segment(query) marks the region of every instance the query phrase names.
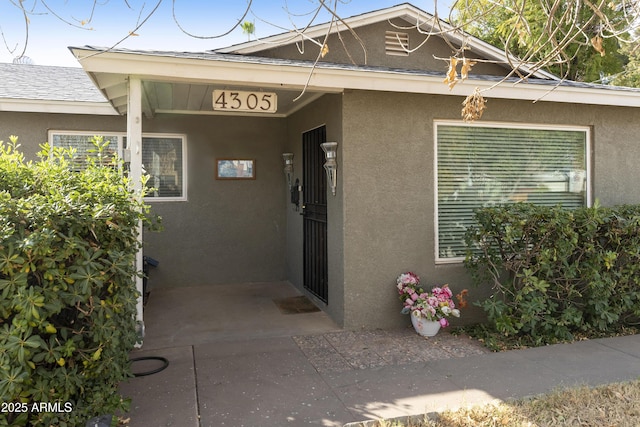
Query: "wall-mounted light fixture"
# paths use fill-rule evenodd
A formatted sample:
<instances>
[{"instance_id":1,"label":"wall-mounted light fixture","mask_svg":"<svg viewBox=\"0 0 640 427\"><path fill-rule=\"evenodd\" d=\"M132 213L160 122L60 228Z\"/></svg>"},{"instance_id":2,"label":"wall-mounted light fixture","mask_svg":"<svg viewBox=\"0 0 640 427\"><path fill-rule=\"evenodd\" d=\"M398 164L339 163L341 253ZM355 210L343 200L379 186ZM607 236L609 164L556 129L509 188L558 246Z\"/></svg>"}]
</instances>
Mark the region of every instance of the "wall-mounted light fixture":
<instances>
[{"instance_id":1,"label":"wall-mounted light fixture","mask_svg":"<svg viewBox=\"0 0 640 427\"><path fill-rule=\"evenodd\" d=\"M292 178L294 169L293 168L293 162L294 154L292 153L283 153L282 155L284 162L284 172L287 179L288 187L290 191L292 187Z\"/></svg>"},{"instance_id":2,"label":"wall-mounted light fixture","mask_svg":"<svg viewBox=\"0 0 640 427\"><path fill-rule=\"evenodd\" d=\"M325 172L326 170L327 180L329 184L333 195L335 196L336 192L337 180L337 142L327 142L320 144L325 154L326 160L324 164Z\"/></svg>"}]
</instances>

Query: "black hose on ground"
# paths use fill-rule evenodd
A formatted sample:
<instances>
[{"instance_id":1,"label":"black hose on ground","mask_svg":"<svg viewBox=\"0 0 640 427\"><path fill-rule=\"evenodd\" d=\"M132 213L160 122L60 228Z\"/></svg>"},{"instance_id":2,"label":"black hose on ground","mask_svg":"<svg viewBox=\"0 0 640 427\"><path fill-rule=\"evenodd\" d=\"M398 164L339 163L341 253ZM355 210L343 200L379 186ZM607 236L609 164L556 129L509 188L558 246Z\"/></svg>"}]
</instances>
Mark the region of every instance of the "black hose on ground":
<instances>
[{"instance_id":1,"label":"black hose on ground","mask_svg":"<svg viewBox=\"0 0 640 427\"><path fill-rule=\"evenodd\" d=\"M143 357L138 357L130 359L131 362L144 361L153 360L162 362L161 366L155 369L143 372L138 373L134 373L134 377L139 377L151 375L162 371L168 367L169 362L166 358L158 356L147 356Z\"/></svg>"}]
</instances>

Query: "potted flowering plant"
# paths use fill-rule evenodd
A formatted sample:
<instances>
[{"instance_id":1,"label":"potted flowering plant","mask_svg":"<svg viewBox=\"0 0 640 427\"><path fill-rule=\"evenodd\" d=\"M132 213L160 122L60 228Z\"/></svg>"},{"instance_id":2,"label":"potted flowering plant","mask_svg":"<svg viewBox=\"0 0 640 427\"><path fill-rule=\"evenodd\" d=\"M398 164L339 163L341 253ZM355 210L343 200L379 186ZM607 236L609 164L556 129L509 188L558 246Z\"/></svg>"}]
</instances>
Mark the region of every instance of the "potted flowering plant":
<instances>
[{"instance_id":1,"label":"potted flowering plant","mask_svg":"<svg viewBox=\"0 0 640 427\"><path fill-rule=\"evenodd\" d=\"M453 294L448 285L437 286L432 288L430 292L425 292L420 286L420 277L410 271L399 275L397 279L397 287L400 299L403 304L402 314L410 314L414 327L419 334L425 336L433 336L439 331L440 327L445 327L449 326L449 322L447 318L451 316L459 317L460 313L453 300ZM466 289L457 296L459 301L463 301L466 294Z\"/></svg>"}]
</instances>

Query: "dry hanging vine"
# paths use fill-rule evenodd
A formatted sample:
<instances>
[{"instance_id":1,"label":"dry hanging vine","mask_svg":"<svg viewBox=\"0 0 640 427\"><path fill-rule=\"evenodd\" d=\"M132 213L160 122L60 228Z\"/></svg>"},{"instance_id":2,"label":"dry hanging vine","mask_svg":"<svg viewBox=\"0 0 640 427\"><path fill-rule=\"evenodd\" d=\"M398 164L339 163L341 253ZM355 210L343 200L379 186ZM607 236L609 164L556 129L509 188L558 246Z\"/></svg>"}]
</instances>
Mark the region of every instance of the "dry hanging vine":
<instances>
[{"instance_id":1,"label":"dry hanging vine","mask_svg":"<svg viewBox=\"0 0 640 427\"><path fill-rule=\"evenodd\" d=\"M462 117L465 122L472 122L478 120L482 117L483 113L486 108L486 101L480 92L479 88L475 88L474 92L466 98L463 102Z\"/></svg>"}]
</instances>

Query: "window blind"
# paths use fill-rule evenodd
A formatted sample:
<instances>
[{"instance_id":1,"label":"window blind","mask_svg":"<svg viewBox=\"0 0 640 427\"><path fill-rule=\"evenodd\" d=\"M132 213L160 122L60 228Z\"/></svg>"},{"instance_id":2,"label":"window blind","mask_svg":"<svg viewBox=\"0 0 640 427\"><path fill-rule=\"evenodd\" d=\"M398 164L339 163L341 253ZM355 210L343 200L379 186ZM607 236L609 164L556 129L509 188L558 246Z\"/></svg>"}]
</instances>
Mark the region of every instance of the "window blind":
<instances>
[{"instance_id":1,"label":"window blind","mask_svg":"<svg viewBox=\"0 0 640 427\"><path fill-rule=\"evenodd\" d=\"M145 196L146 200L178 201L186 200L186 138L182 135L145 134L142 138L142 161L144 173L149 175L147 186L155 189ZM87 166L87 156L96 156L96 148L92 141L94 135L105 135L103 132L49 131L49 140L53 147L73 148L76 152L71 162L72 169L80 171ZM127 139L125 133L113 134L104 137L104 141L110 141L103 154L110 161L115 154L121 155Z\"/></svg>"},{"instance_id":2,"label":"window blind","mask_svg":"<svg viewBox=\"0 0 640 427\"><path fill-rule=\"evenodd\" d=\"M586 130L497 127L461 125L437 125L437 259L458 259L465 256L464 234L474 220L474 210L481 207L492 206L507 203L526 202L542 205L561 205L568 208L575 208L586 204L587 165L586 161L587 139Z\"/></svg>"},{"instance_id":3,"label":"window blind","mask_svg":"<svg viewBox=\"0 0 640 427\"><path fill-rule=\"evenodd\" d=\"M146 172L150 177L147 185L155 189L152 193L148 193L147 197L183 197L183 154L182 146L183 142L181 138L159 137L143 137L142 144L142 161Z\"/></svg>"},{"instance_id":4,"label":"window blind","mask_svg":"<svg viewBox=\"0 0 640 427\"><path fill-rule=\"evenodd\" d=\"M72 169L78 171L87 167L87 159L91 157L98 158L97 148L93 142L94 135L80 134L53 134L51 141L52 147L70 148L74 150L74 156L70 161ZM103 151L102 155L106 162L111 162L114 156L119 153L119 138L116 136L103 136L103 142L110 142Z\"/></svg>"}]
</instances>

